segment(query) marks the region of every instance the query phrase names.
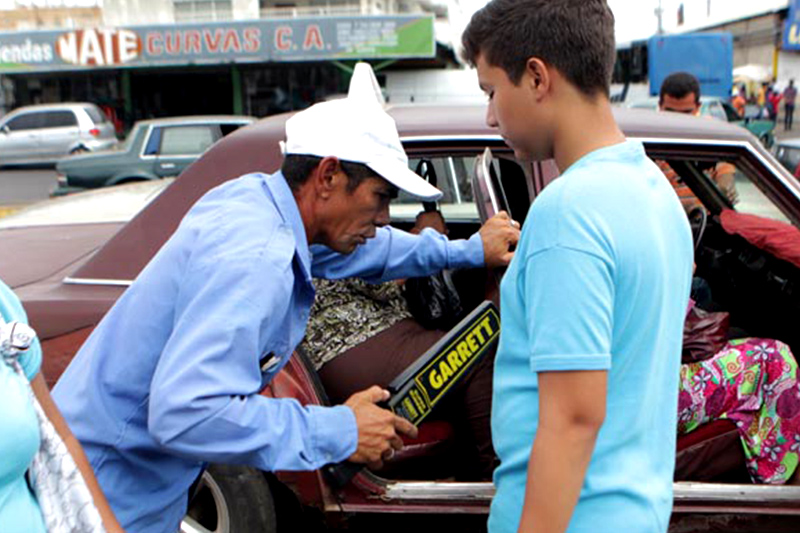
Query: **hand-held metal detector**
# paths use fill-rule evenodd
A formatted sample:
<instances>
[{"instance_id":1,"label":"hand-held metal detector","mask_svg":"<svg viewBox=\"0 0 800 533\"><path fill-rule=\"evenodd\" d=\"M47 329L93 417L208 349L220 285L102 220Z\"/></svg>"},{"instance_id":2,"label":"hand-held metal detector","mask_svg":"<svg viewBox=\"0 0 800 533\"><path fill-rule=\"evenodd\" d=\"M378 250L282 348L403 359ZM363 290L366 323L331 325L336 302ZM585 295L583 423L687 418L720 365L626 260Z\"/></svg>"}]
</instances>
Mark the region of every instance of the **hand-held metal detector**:
<instances>
[{"instance_id":1,"label":"hand-held metal detector","mask_svg":"<svg viewBox=\"0 0 800 533\"><path fill-rule=\"evenodd\" d=\"M463 380L499 339L500 320L497 308L491 301L484 301L388 385L391 396L385 407L418 426L456 385ZM365 465L345 461L341 463L328 465L323 468L335 489L345 485Z\"/></svg>"}]
</instances>

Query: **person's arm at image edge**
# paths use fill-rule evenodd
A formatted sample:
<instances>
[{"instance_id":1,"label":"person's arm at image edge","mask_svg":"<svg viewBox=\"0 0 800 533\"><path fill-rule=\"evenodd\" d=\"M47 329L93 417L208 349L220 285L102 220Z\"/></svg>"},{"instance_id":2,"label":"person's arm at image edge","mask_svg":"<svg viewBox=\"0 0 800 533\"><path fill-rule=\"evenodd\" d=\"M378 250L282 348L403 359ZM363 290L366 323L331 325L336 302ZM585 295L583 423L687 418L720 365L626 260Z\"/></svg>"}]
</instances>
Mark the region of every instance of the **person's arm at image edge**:
<instances>
[{"instance_id":1,"label":"person's arm at image edge","mask_svg":"<svg viewBox=\"0 0 800 533\"><path fill-rule=\"evenodd\" d=\"M525 496L519 532L532 533L547 533L564 532L567 528L579 496L583 482L595 445L597 435L604 420L606 409L606 371L571 371L567 372L542 372L538 373L540 410L538 428L529 459Z\"/></svg>"},{"instance_id":2,"label":"person's arm at image edge","mask_svg":"<svg viewBox=\"0 0 800 533\"><path fill-rule=\"evenodd\" d=\"M80 444L72 433L53 400L41 373L37 373L31 383L32 389L44 412L64 442L69 452L76 464L93 497L94 503L100 513L104 526L108 533L120 532L124 531L118 522L97 481L87 458Z\"/></svg>"}]
</instances>

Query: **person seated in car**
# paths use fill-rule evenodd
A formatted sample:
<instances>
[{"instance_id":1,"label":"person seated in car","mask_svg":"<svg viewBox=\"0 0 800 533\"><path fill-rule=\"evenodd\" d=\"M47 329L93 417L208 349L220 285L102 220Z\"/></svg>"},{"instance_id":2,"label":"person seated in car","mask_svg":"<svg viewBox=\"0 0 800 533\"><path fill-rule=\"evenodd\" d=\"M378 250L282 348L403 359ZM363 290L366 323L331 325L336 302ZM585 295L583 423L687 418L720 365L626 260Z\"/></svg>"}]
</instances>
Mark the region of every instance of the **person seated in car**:
<instances>
[{"instance_id":1,"label":"person seated in car","mask_svg":"<svg viewBox=\"0 0 800 533\"><path fill-rule=\"evenodd\" d=\"M676 72L666 77L661 85L658 105L659 111L680 113L699 116L701 107L700 98L700 84L695 76L686 72ZM720 162L705 170L706 174L711 178L725 196L734 204L738 201L738 194L735 187L735 174L736 168L732 164L725 162ZM687 213L703 205L682 179L669 165L666 161L657 159L656 163L671 183Z\"/></svg>"},{"instance_id":2,"label":"person seated in car","mask_svg":"<svg viewBox=\"0 0 800 533\"><path fill-rule=\"evenodd\" d=\"M311 312L305 337L301 346L318 371L327 394L333 403L338 403L356 391L376 384L384 388L445 334L444 330L427 328L414 318L404 297L401 282L370 284L355 278L339 280L315 279L316 297ZM490 425L492 369L494 349L491 350L443 403L438 405L432 416L453 422L459 436L456 440L460 459L457 479L489 480L497 461L492 447ZM412 233L418 233L428 226L443 234L447 233L441 212L419 213Z\"/></svg>"},{"instance_id":3,"label":"person seated in car","mask_svg":"<svg viewBox=\"0 0 800 533\"><path fill-rule=\"evenodd\" d=\"M788 345L778 340L751 337L728 341L719 351L709 358L698 362L681 365L678 413L678 434L686 434L711 421L727 419L736 425L747 460L746 466L752 481L761 484L800 484L800 477L797 466L800 459L800 384L798 380L798 365Z\"/></svg>"}]
</instances>

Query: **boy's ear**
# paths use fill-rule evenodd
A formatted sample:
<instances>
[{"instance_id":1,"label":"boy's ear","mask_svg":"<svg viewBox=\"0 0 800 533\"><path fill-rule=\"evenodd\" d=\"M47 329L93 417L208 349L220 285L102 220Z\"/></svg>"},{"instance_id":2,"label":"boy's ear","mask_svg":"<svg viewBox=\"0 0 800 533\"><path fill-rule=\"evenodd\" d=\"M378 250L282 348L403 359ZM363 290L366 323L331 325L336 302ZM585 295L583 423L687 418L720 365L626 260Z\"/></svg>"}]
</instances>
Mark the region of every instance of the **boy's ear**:
<instances>
[{"instance_id":1,"label":"boy's ear","mask_svg":"<svg viewBox=\"0 0 800 533\"><path fill-rule=\"evenodd\" d=\"M526 80L530 88L537 97L542 97L549 91L552 80L550 71L546 64L540 59L536 57L530 57L526 63Z\"/></svg>"}]
</instances>

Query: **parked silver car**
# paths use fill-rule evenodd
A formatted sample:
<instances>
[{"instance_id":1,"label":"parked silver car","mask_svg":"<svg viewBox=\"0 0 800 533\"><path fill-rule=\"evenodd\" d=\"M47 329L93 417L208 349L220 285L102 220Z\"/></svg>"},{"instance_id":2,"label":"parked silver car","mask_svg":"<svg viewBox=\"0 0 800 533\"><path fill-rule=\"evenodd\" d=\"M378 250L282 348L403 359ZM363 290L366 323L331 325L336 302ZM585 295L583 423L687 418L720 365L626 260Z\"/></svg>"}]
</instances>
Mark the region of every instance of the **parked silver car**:
<instances>
[{"instance_id":1,"label":"parked silver car","mask_svg":"<svg viewBox=\"0 0 800 533\"><path fill-rule=\"evenodd\" d=\"M117 141L113 125L96 105L89 103L63 103L25 106L16 109L0 119L0 166L11 164L52 163L69 154L107 149L116 145Z\"/></svg>"}]
</instances>

